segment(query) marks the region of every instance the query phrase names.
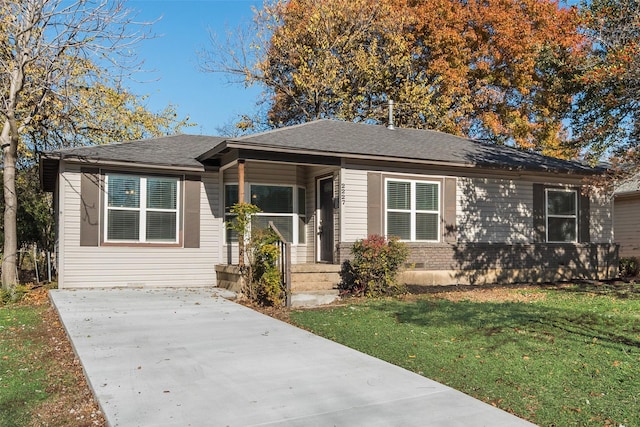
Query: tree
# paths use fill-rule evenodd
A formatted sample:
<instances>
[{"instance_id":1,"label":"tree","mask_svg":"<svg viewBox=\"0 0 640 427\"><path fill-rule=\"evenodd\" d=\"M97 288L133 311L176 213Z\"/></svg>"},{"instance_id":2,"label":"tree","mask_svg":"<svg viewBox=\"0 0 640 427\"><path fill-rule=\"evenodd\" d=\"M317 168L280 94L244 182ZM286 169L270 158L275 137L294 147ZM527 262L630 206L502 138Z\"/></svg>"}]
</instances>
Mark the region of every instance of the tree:
<instances>
[{"instance_id":1,"label":"tree","mask_svg":"<svg viewBox=\"0 0 640 427\"><path fill-rule=\"evenodd\" d=\"M241 76L243 83L258 82L266 88L270 105L268 119L272 126L281 126L327 117L358 121L386 122L386 112L383 107L390 98L398 105L395 116L398 126L429 128L569 156L575 156L575 150L562 151L560 147L567 137L563 123L571 107L572 93L559 90L557 73L573 55L580 53L583 40L577 29L577 15L574 9L561 8L552 0L413 0L289 0L267 4L255 14L254 25L256 39L247 44L242 36L236 45L218 45L201 58L204 71L225 72Z\"/></svg>"},{"instance_id":2,"label":"tree","mask_svg":"<svg viewBox=\"0 0 640 427\"><path fill-rule=\"evenodd\" d=\"M580 91L573 117L573 125L577 140L586 150L590 159L594 161L599 159L604 153L622 157L623 162L628 157L635 163L639 163L637 148L640 138L640 3L636 0L593 0L583 6L582 18L585 31L593 42L591 53L580 63L580 74L577 79Z\"/></svg>"},{"instance_id":3,"label":"tree","mask_svg":"<svg viewBox=\"0 0 640 427\"><path fill-rule=\"evenodd\" d=\"M114 137L142 135L146 132L156 133L180 123L171 108L157 115L147 112L138 101L118 85L121 78L136 70L139 65L131 54L130 47L145 38L147 25L135 23L133 14L125 8L122 0L0 0L0 37L2 41L0 77L0 114L2 126L0 137L3 161L4 217L4 244L2 266L2 287L10 291L17 281L16 272L18 235L17 231L18 195L16 185L16 171L20 161L33 162L37 151L66 145L101 142Z\"/></svg>"}]
</instances>

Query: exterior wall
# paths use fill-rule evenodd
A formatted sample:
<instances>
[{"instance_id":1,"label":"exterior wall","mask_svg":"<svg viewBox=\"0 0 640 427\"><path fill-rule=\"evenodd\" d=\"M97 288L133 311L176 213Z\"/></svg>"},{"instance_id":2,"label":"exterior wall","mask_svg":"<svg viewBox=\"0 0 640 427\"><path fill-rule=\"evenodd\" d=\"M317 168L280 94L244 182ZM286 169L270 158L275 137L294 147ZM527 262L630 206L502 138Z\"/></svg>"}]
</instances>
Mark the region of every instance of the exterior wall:
<instances>
[{"instance_id":1,"label":"exterior wall","mask_svg":"<svg viewBox=\"0 0 640 427\"><path fill-rule=\"evenodd\" d=\"M512 175L482 177L475 171L468 171L465 176L456 176L455 235L451 240L444 238L438 243L408 242L410 256L404 278L410 284L452 284L536 281L556 281L574 279L602 279L614 277L617 271L617 248L613 241L613 222L611 201L607 195L595 194L589 197L589 239L586 243L564 244L540 242L534 228L534 182L551 186L569 186L573 188L582 185L578 178L559 177L558 182L534 176ZM367 236L367 173L374 172L394 173L389 167L374 168L363 165L351 165L343 170L345 202L341 201L344 228L339 246L339 262L349 259L353 241ZM424 178L452 176L444 171L423 171ZM407 168L407 178L420 177L419 171Z\"/></svg>"},{"instance_id":2,"label":"exterior wall","mask_svg":"<svg viewBox=\"0 0 640 427\"><path fill-rule=\"evenodd\" d=\"M532 183L515 180L488 178L466 178L462 177L457 179L456 204L456 219L459 242L477 242L528 243L533 241L533 188Z\"/></svg>"},{"instance_id":3,"label":"exterior wall","mask_svg":"<svg viewBox=\"0 0 640 427\"><path fill-rule=\"evenodd\" d=\"M58 184L58 217L59 225L58 248L58 279L60 288L67 288L145 286L215 286L216 278L214 266L220 261L219 235L222 223L218 210L219 198L217 174L207 174L202 177L200 199L200 248L126 246L80 246L80 226L81 196L80 189L81 175L79 166L61 162L62 177Z\"/></svg>"},{"instance_id":4,"label":"exterior wall","mask_svg":"<svg viewBox=\"0 0 640 427\"><path fill-rule=\"evenodd\" d=\"M342 232L338 241L343 242L353 242L356 240L367 237L368 233L367 226L367 170L346 169L342 169L340 190L338 194L341 217L341 221L343 225L341 228Z\"/></svg>"},{"instance_id":5,"label":"exterior wall","mask_svg":"<svg viewBox=\"0 0 640 427\"><path fill-rule=\"evenodd\" d=\"M620 246L620 257L640 257L640 193L627 196L619 196L615 198L614 215L615 240Z\"/></svg>"}]
</instances>

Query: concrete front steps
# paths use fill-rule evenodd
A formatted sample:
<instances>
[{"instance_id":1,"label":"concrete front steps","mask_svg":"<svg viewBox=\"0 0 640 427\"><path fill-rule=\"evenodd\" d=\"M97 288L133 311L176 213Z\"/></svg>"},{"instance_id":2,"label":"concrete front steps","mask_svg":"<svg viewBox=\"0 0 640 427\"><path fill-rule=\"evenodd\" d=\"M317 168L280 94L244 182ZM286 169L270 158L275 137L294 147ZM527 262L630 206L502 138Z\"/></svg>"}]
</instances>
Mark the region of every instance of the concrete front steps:
<instances>
[{"instance_id":1,"label":"concrete front steps","mask_svg":"<svg viewBox=\"0 0 640 427\"><path fill-rule=\"evenodd\" d=\"M340 281L340 265L326 264L298 264L292 265L291 274L292 307L308 307L329 304L335 301L339 298L339 292L337 288Z\"/></svg>"}]
</instances>

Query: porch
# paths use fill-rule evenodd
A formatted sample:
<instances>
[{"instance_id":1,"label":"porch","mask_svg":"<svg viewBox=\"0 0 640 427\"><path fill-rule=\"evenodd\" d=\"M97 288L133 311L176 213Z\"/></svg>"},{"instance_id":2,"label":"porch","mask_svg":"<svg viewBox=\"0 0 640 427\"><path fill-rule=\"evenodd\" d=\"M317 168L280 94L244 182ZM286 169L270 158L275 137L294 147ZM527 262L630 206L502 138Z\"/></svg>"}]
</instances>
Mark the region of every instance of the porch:
<instances>
[{"instance_id":1,"label":"porch","mask_svg":"<svg viewBox=\"0 0 640 427\"><path fill-rule=\"evenodd\" d=\"M327 304L336 300L339 296L338 285L340 281L340 265L321 263L306 263L304 264L295 264L291 265L291 303L292 307L313 306ZM237 265L221 264L216 266L217 286L235 292L239 292L243 286L242 277L240 271Z\"/></svg>"}]
</instances>

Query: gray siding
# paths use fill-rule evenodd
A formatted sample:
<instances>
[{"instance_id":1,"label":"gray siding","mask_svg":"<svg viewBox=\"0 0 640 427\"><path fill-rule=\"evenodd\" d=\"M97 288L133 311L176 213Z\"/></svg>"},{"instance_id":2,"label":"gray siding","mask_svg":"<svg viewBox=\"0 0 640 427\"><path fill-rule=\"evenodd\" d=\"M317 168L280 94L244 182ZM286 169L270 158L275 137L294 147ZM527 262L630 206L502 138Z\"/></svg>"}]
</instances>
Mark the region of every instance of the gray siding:
<instances>
[{"instance_id":1,"label":"gray siding","mask_svg":"<svg viewBox=\"0 0 640 427\"><path fill-rule=\"evenodd\" d=\"M63 165L63 176L60 182L60 200L58 213L60 224L59 251L59 287L67 288L121 286L214 286L216 282L214 266L220 259L218 235L223 221L213 215L218 203L218 192L217 175L205 175L201 183L201 199L200 224L201 236L199 248L126 246L110 246L80 247L80 170L77 165Z\"/></svg>"},{"instance_id":2,"label":"gray siding","mask_svg":"<svg viewBox=\"0 0 640 427\"><path fill-rule=\"evenodd\" d=\"M614 219L615 237L615 242L620 245L619 257L640 257L640 194L633 197L619 197L615 199Z\"/></svg>"},{"instance_id":3,"label":"gray siding","mask_svg":"<svg viewBox=\"0 0 640 427\"><path fill-rule=\"evenodd\" d=\"M533 224L533 182L521 180L512 180L505 178L459 178L458 182L457 209L458 241L466 243L535 243ZM590 199L589 240L593 243L613 243L612 206L608 194L591 194ZM559 186L553 182L545 182L546 186ZM566 187L575 188L575 185Z\"/></svg>"},{"instance_id":4,"label":"gray siding","mask_svg":"<svg viewBox=\"0 0 640 427\"><path fill-rule=\"evenodd\" d=\"M606 193L597 192L590 195L590 241L594 243L614 243L614 212L613 201L611 195ZM635 236L640 237L640 232Z\"/></svg>"},{"instance_id":5,"label":"gray siding","mask_svg":"<svg viewBox=\"0 0 640 427\"><path fill-rule=\"evenodd\" d=\"M533 190L532 183L505 179L471 178L459 178L457 184L457 195L456 218L459 242L506 243L529 243L533 241Z\"/></svg>"}]
</instances>

